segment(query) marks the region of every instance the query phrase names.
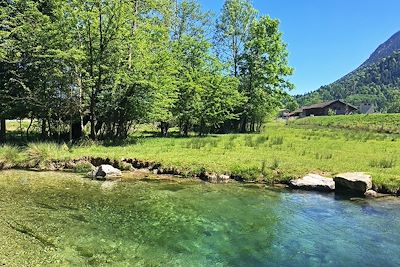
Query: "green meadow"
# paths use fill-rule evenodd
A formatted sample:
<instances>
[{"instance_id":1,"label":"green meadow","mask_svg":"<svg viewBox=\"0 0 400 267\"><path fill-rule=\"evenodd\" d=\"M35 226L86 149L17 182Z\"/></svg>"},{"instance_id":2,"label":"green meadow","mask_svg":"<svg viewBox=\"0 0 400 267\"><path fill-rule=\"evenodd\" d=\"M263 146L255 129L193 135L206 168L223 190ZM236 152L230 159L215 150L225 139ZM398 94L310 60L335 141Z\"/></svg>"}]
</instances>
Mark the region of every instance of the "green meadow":
<instances>
[{"instance_id":1,"label":"green meadow","mask_svg":"<svg viewBox=\"0 0 400 267\"><path fill-rule=\"evenodd\" d=\"M309 125L306 127L297 123L288 124L275 122L266 124L262 132L257 134L240 134L210 135L205 137L191 136L186 138L175 136L167 138L157 137L155 133L151 135L153 129L148 127L142 128L123 143L116 144L108 143L98 143L90 141L71 146L51 143L32 143L25 146L13 146L7 145L0 148L0 161L11 166L20 163L33 161L45 163L54 160L66 160L89 156L115 159L134 158L146 161L160 162L164 167L174 167L189 173L197 173L203 170L221 173L239 175L249 181L255 181L271 183L284 182L311 172L329 176L342 172L362 171L372 174L375 187L384 187L394 192L400 188L400 164L398 160L400 149L400 136L396 134L391 134L349 129L340 129Z\"/></svg>"},{"instance_id":2,"label":"green meadow","mask_svg":"<svg viewBox=\"0 0 400 267\"><path fill-rule=\"evenodd\" d=\"M294 125L311 126L317 126L333 128L347 129L351 129L384 133L389 133L400 134L400 114L371 114L367 115L361 114L355 114L357 115L345 116L332 116L312 117L308 117L292 121L289 122Z\"/></svg>"}]
</instances>

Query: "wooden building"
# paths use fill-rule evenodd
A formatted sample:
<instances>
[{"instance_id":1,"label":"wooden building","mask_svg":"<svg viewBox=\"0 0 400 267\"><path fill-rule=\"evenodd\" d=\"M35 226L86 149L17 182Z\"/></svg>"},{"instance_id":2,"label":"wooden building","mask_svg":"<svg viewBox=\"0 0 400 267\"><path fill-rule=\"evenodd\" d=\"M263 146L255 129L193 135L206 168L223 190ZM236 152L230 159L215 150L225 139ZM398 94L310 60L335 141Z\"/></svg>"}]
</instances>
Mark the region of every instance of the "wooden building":
<instances>
[{"instance_id":1,"label":"wooden building","mask_svg":"<svg viewBox=\"0 0 400 267\"><path fill-rule=\"evenodd\" d=\"M297 117L318 116L324 116L332 114L332 113L336 115L346 115L355 113L358 109L356 107L341 100L332 100L334 101L330 101L303 107L297 110L296 110L289 115L292 117Z\"/></svg>"}]
</instances>

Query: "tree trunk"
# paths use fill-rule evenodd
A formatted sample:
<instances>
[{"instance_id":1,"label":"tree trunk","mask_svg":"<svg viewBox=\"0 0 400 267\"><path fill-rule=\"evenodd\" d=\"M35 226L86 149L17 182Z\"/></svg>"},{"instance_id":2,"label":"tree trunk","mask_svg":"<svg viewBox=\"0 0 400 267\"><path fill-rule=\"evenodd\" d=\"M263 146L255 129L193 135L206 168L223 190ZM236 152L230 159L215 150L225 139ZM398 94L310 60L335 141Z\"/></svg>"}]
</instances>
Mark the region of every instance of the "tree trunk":
<instances>
[{"instance_id":1,"label":"tree trunk","mask_svg":"<svg viewBox=\"0 0 400 267\"><path fill-rule=\"evenodd\" d=\"M241 127L241 132L244 133L247 131L247 115L243 115Z\"/></svg>"},{"instance_id":2,"label":"tree trunk","mask_svg":"<svg viewBox=\"0 0 400 267\"><path fill-rule=\"evenodd\" d=\"M188 134L189 126L187 122L186 121L183 125L182 130L184 136L188 136Z\"/></svg>"},{"instance_id":3,"label":"tree trunk","mask_svg":"<svg viewBox=\"0 0 400 267\"><path fill-rule=\"evenodd\" d=\"M5 143L6 141L6 119L1 118L0 121L0 143Z\"/></svg>"},{"instance_id":4,"label":"tree trunk","mask_svg":"<svg viewBox=\"0 0 400 267\"><path fill-rule=\"evenodd\" d=\"M34 117L32 116L30 120L30 123L26 131L26 138L28 141L29 137L29 132L31 127L33 123Z\"/></svg>"},{"instance_id":5,"label":"tree trunk","mask_svg":"<svg viewBox=\"0 0 400 267\"><path fill-rule=\"evenodd\" d=\"M94 94L92 94L90 106L90 120L91 132L90 136L92 140L95 140L96 138L96 122L95 105L95 98Z\"/></svg>"},{"instance_id":6,"label":"tree trunk","mask_svg":"<svg viewBox=\"0 0 400 267\"><path fill-rule=\"evenodd\" d=\"M165 137L169 136L168 135L169 123L167 122L161 122L160 127L161 131L161 135Z\"/></svg>"},{"instance_id":7,"label":"tree trunk","mask_svg":"<svg viewBox=\"0 0 400 267\"><path fill-rule=\"evenodd\" d=\"M41 130L41 136L44 141L47 137L46 126L46 119L42 119Z\"/></svg>"}]
</instances>

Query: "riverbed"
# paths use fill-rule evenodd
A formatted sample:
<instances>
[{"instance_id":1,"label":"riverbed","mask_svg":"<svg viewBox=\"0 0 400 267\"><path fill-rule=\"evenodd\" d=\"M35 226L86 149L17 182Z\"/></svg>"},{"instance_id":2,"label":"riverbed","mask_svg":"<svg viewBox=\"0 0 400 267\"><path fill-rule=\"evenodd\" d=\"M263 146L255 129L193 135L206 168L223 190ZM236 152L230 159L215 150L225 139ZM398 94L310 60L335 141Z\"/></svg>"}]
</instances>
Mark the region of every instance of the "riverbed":
<instances>
[{"instance_id":1,"label":"riverbed","mask_svg":"<svg viewBox=\"0 0 400 267\"><path fill-rule=\"evenodd\" d=\"M238 184L215 185L197 181L144 179L133 179L116 183L93 181L76 174L59 172L3 171L0 176L0 266L310 266L400 266L400 202L395 197L375 200L341 198L331 193L325 194Z\"/></svg>"}]
</instances>

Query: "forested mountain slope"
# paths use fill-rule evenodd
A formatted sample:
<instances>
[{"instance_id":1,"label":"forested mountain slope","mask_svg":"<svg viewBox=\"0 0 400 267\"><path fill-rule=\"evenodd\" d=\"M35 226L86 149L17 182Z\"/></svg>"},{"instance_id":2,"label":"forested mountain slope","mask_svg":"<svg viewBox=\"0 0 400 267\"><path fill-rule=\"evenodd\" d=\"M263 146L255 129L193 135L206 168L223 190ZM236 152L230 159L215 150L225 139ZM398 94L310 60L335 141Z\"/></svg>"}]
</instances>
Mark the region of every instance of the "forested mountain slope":
<instances>
[{"instance_id":1,"label":"forested mountain slope","mask_svg":"<svg viewBox=\"0 0 400 267\"><path fill-rule=\"evenodd\" d=\"M385 112L400 112L400 32L398 32L387 41L378 47L372 55L359 68L333 83L322 87L315 91L301 96L296 96L300 105L306 105L328 100L342 99L354 105L358 106L362 103L371 103L375 105L378 111Z\"/></svg>"}]
</instances>

